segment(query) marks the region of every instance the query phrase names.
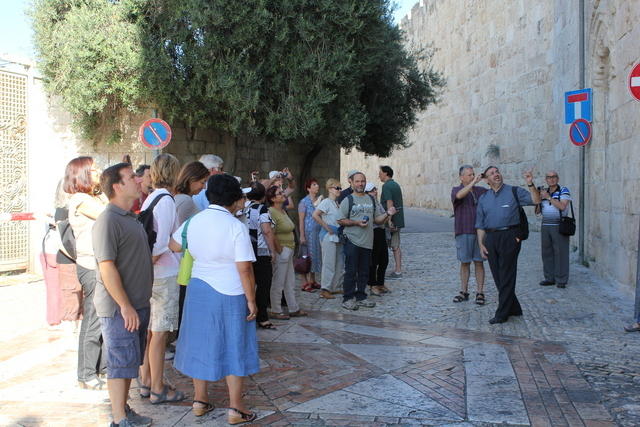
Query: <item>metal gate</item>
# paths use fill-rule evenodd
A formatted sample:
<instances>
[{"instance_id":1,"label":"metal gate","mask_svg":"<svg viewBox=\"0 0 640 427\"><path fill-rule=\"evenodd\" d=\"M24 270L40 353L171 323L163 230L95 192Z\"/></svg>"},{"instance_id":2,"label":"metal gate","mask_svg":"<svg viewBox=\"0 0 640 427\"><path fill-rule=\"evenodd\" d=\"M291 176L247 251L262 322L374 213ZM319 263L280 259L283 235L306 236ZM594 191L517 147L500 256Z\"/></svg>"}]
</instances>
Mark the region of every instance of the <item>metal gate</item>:
<instances>
[{"instance_id":1,"label":"metal gate","mask_svg":"<svg viewBox=\"0 0 640 427\"><path fill-rule=\"evenodd\" d=\"M27 211L27 137L26 133L27 115L27 76L4 71L0 71L0 213L23 212ZM0 222L0 272L26 269L28 265L28 257L29 239L28 224L24 221Z\"/></svg>"}]
</instances>

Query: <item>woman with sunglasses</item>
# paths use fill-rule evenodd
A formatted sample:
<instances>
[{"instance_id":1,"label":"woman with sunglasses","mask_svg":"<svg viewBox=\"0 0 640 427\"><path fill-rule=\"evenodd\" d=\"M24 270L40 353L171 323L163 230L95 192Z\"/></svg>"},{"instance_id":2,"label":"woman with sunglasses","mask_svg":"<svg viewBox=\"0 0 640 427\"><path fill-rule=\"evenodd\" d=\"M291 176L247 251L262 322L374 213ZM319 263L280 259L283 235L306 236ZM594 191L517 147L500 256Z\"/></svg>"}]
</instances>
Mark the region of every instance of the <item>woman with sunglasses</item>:
<instances>
[{"instance_id":1,"label":"woman with sunglasses","mask_svg":"<svg viewBox=\"0 0 640 427\"><path fill-rule=\"evenodd\" d=\"M341 216L337 199L340 195L341 189L339 181L332 178L327 180L326 187L329 196L319 204L313 213L313 218L321 227L319 235L322 257L322 265L321 290L320 297L327 299L334 299L333 294L341 292L336 289L343 282L344 270L343 244L338 233L339 226L337 221Z\"/></svg>"}]
</instances>

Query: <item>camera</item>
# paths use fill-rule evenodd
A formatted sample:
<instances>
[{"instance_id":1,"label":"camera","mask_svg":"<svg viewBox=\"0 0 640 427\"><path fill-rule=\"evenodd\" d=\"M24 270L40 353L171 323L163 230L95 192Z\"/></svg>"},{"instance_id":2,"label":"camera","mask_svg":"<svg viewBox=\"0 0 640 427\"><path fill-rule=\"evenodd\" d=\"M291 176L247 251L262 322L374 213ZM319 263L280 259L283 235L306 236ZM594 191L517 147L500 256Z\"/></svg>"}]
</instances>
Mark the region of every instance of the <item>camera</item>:
<instances>
[{"instance_id":1,"label":"camera","mask_svg":"<svg viewBox=\"0 0 640 427\"><path fill-rule=\"evenodd\" d=\"M362 220L366 223L368 223L369 219L369 216L365 216L367 215L363 216Z\"/></svg>"},{"instance_id":2,"label":"camera","mask_svg":"<svg viewBox=\"0 0 640 427\"><path fill-rule=\"evenodd\" d=\"M480 176L483 180L484 179L486 178L486 175L483 173L481 173Z\"/></svg>"}]
</instances>

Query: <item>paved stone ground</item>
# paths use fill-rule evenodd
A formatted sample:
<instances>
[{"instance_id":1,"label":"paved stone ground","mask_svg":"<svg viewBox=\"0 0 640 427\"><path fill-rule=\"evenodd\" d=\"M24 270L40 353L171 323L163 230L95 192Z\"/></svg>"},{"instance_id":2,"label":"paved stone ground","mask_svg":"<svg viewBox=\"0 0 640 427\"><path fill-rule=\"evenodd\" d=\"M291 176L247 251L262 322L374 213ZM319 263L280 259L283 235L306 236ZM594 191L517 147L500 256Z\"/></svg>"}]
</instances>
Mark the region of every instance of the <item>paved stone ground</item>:
<instances>
[{"instance_id":1,"label":"paved stone ground","mask_svg":"<svg viewBox=\"0 0 640 427\"><path fill-rule=\"evenodd\" d=\"M278 331L260 331L262 371L247 381L247 399L260 416L257 425L408 425L495 426L499 425L578 426L640 426L640 370L634 355L638 353L640 334L625 334L621 328L633 312L633 296L597 279L585 268L573 265L568 289L542 288L537 285L540 279L539 236L535 232L524 245L520 260L518 293L525 315L501 325L488 325L496 304L496 290L488 274L486 290L488 305L481 307L469 302L454 305L451 300L458 290L457 268L452 233L445 231L451 220L410 211L413 233L404 234L405 272L403 279L389 282L392 294L376 299L378 307L348 313L340 307L340 300L321 301L316 294L300 293L301 304L312 311L310 318L278 322ZM0 425L106 425L109 417L106 391L84 391L75 386L76 343L71 333L42 326L44 315L44 287L41 282L0 287ZM131 392L133 408L154 418L157 426L226 425L222 408L198 420L190 414L188 403L152 407ZM219 409L227 406L224 383L218 382L211 385L211 400ZM167 378L180 389L191 393L191 383L168 365Z\"/></svg>"}]
</instances>

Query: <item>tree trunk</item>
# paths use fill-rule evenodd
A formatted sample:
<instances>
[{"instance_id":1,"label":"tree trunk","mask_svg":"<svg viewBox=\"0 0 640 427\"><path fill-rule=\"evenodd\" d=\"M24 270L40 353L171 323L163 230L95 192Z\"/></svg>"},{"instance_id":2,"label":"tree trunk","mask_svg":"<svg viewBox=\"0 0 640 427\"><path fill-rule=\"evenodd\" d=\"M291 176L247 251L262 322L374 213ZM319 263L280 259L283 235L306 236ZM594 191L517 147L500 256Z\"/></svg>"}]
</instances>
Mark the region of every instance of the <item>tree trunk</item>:
<instances>
[{"instance_id":1,"label":"tree trunk","mask_svg":"<svg viewBox=\"0 0 640 427\"><path fill-rule=\"evenodd\" d=\"M311 171L314 161L318 154L322 151L323 147L320 143L315 143L311 150L307 152L304 159L299 178L298 193L299 200L306 196L306 190L304 187L306 180L311 177Z\"/></svg>"}]
</instances>

